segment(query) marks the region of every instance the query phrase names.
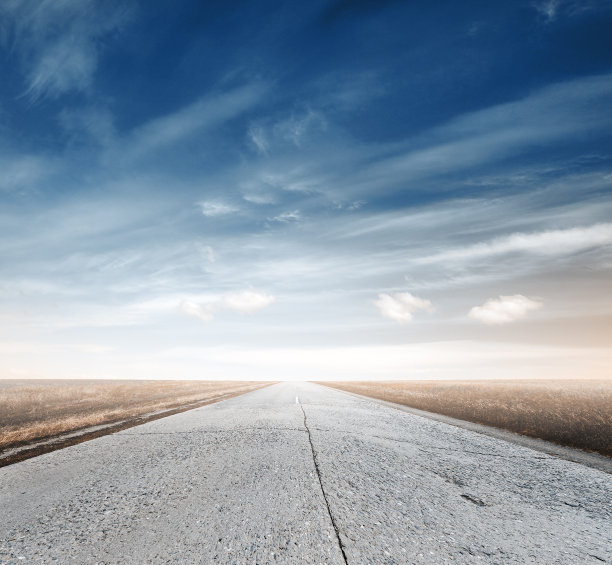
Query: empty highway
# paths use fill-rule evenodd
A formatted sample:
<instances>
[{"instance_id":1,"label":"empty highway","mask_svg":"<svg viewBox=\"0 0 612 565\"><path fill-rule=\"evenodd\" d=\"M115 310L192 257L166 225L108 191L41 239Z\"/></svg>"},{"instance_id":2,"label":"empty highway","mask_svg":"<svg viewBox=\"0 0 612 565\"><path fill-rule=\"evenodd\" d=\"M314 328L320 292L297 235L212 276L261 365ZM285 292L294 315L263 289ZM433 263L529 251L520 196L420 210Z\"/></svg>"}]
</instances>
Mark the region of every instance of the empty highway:
<instances>
[{"instance_id":1,"label":"empty highway","mask_svg":"<svg viewBox=\"0 0 612 565\"><path fill-rule=\"evenodd\" d=\"M0 469L0 563L115 563L332 564L485 563L598 564L612 560L612 480L609 474L471 431L421 417L312 383L281 383L242 396L145 424Z\"/></svg>"}]
</instances>

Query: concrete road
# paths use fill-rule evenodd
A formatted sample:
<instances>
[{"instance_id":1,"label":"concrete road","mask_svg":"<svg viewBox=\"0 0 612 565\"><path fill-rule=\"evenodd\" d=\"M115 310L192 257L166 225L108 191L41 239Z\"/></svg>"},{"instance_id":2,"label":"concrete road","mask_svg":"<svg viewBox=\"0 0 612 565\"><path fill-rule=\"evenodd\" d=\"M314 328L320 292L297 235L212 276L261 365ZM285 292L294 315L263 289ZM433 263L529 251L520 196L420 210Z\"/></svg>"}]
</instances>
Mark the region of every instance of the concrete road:
<instances>
[{"instance_id":1,"label":"concrete road","mask_svg":"<svg viewBox=\"0 0 612 565\"><path fill-rule=\"evenodd\" d=\"M283 383L223 402L170 417L0 469L0 563L263 563L330 564L487 563L596 564L612 560L612 475L453 426L420 417L316 385Z\"/></svg>"}]
</instances>

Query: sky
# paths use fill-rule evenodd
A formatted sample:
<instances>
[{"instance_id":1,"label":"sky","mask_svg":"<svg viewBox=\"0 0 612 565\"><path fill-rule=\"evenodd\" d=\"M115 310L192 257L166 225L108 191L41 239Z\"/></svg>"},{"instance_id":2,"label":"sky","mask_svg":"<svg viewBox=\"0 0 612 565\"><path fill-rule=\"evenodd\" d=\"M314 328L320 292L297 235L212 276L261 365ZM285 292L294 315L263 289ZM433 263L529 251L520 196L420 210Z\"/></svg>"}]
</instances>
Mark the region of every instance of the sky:
<instances>
[{"instance_id":1,"label":"sky","mask_svg":"<svg viewBox=\"0 0 612 565\"><path fill-rule=\"evenodd\" d=\"M603 0L425 1L342 0L280 1L175 1L3 0L0 13L0 378L339 379L612 378L612 3Z\"/></svg>"}]
</instances>

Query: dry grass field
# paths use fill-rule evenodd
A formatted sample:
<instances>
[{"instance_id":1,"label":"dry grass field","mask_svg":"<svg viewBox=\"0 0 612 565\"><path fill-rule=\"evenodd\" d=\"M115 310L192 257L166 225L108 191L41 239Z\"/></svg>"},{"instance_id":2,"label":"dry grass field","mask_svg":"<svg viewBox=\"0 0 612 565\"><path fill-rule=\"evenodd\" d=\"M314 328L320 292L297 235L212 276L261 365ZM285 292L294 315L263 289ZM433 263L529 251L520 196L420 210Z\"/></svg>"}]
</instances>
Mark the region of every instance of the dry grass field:
<instances>
[{"instance_id":1,"label":"dry grass field","mask_svg":"<svg viewBox=\"0 0 612 565\"><path fill-rule=\"evenodd\" d=\"M191 404L205 402L221 395L235 395L265 386L270 383L219 381L88 381L0 380L0 451L13 447L56 436L60 434L103 424L109 424L132 419L155 412L184 407Z\"/></svg>"},{"instance_id":2,"label":"dry grass field","mask_svg":"<svg viewBox=\"0 0 612 565\"><path fill-rule=\"evenodd\" d=\"M612 380L571 380L507 381L396 381L374 382L321 382L320 384L460 419L500 428L564 445L596 452L612 457Z\"/></svg>"}]
</instances>

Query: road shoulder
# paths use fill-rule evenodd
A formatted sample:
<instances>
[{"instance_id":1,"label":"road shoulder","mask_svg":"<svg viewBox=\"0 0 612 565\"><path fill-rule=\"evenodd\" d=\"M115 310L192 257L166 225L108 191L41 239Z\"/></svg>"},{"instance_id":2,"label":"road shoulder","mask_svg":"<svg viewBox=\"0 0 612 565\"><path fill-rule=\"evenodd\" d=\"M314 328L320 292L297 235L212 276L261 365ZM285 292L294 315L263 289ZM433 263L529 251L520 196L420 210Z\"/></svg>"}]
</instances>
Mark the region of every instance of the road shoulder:
<instances>
[{"instance_id":1,"label":"road shoulder","mask_svg":"<svg viewBox=\"0 0 612 565\"><path fill-rule=\"evenodd\" d=\"M421 417L455 426L484 435L505 441L569 461L612 474L612 460L602 455L555 444L547 441L522 435L505 430L454 418L436 413L421 410L407 406L331 387L327 387L359 399L372 402Z\"/></svg>"}]
</instances>

